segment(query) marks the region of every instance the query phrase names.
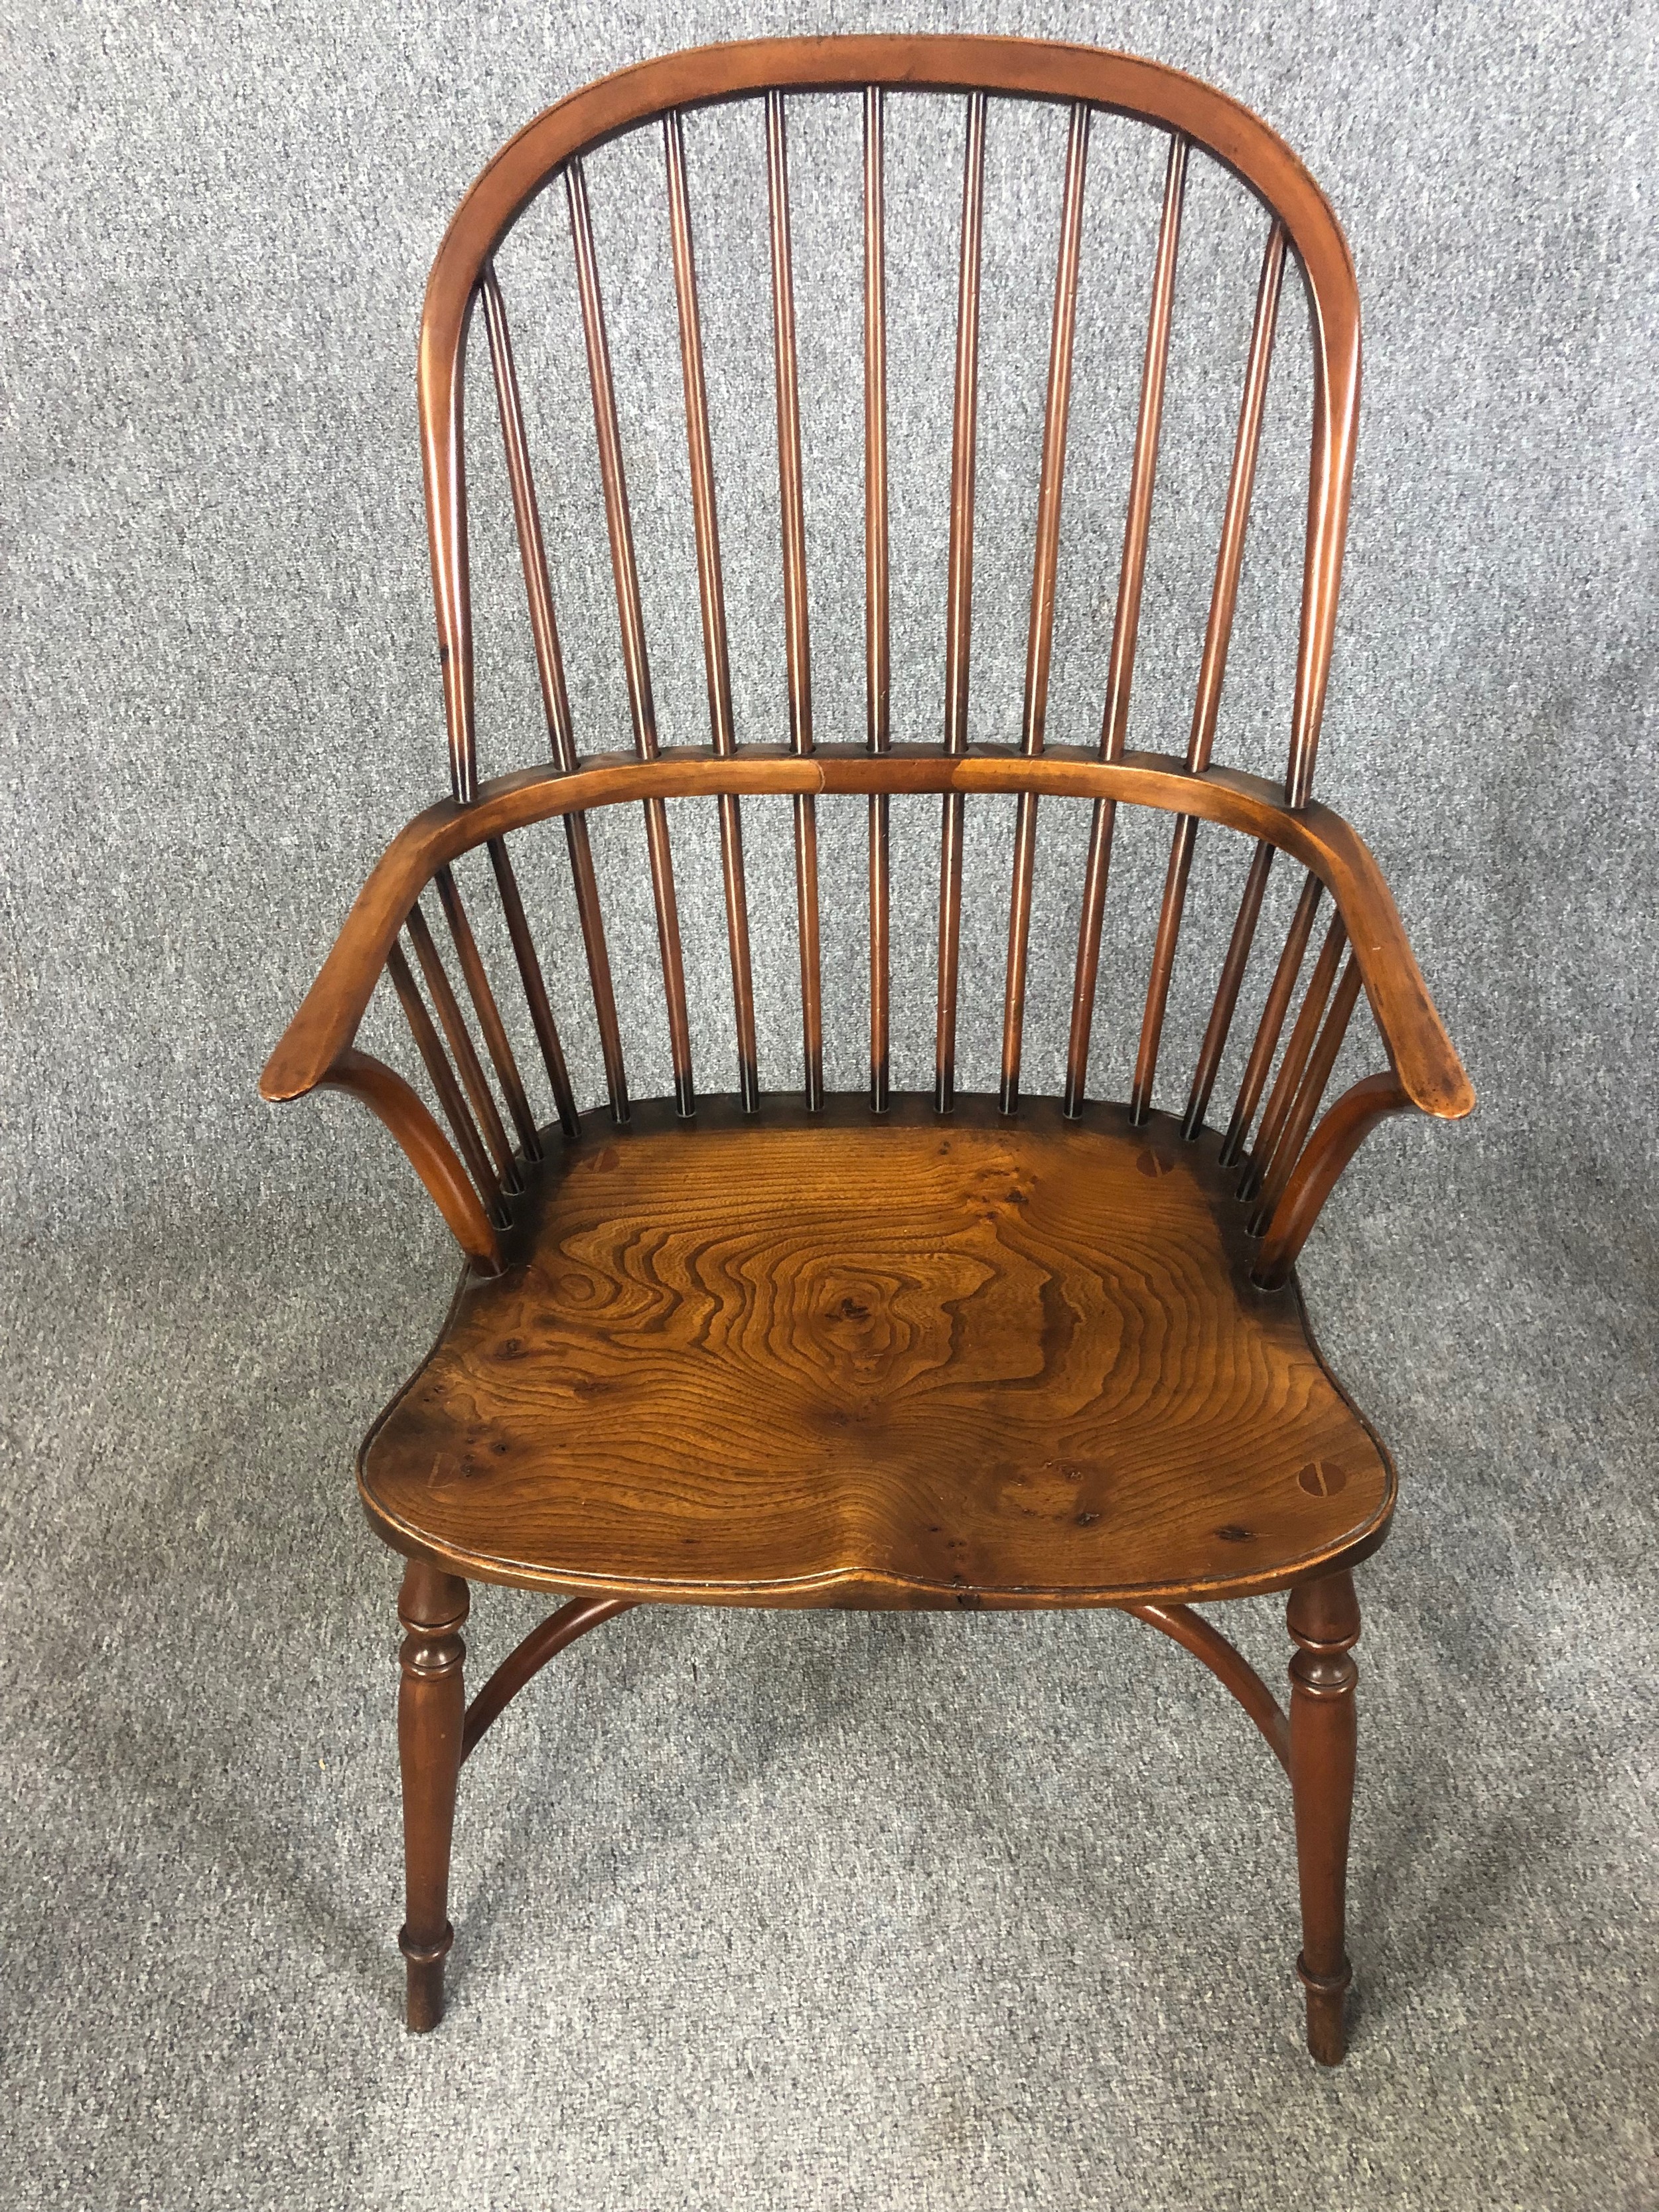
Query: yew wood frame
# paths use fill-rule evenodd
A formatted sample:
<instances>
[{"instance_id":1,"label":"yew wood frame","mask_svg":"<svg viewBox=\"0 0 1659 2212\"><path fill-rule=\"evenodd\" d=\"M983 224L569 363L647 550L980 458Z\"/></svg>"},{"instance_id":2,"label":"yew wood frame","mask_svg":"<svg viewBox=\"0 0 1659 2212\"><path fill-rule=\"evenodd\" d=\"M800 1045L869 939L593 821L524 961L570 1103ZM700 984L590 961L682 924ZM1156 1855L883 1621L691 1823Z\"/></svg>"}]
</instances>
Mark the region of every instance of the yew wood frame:
<instances>
[{"instance_id":1,"label":"yew wood frame","mask_svg":"<svg viewBox=\"0 0 1659 2212\"><path fill-rule=\"evenodd\" d=\"M1309 872L1220 1159L1243 1166L1256 1281L1280 1286L1356 1147L1383 1117L1411 1109L1454 1120L1474 1097L1412 956L1395 903L1364 842L1310 796L1334 635L1359 394L1359 320L1352 266L1340 226L1311 177L1274 133L1238 103L1195 80L1149 61L1083 47L981 37L768 40L666 57L586 87L522 130L465 198L431 272L420 340L419 398L437 623L453 793L406 827L377 865L260 1083L267 1099L334 1087L356 1097L383 1121L422 1181L465 1253L473 1279L498 1273L514 1199L543 1157L543 1143L450 872L464 854L487 848L557 1111L572 1142L580 1127L506 840L534 823L565 822L613 1118L629 1115L586 817L610 805L643 803L667 1000L676 1097L682 1114L696 1112L665 799L707 796L719 806L738 1042L738 1093L747 1111L760 1108L738 801L769 796L793 803L799 897L805 1099L823 1104L814 803L820 793L867 797L871 818L872 1109L886 1105L886 803L895 793L941 796L943 842L936 1105L952 1104L963 807L969 794L1018 799L1001 1106L1017 1113L1036 800L1044 795L1090 802L1093 811L1065 1110L1081 1110L1112 823L1124 804L1166 812L1176 823L1132 1095L1132 1117L1150 1114L1163 1015L1197 823L1210 822L1256 842L1232 945L1191 1092L1182 1133L1202 1127L1274 852ZM1062 102L1071 112L1022 740L1018 746L973 744L966 736L979 266L987 94ZM888 88L961 93L968 97L943 748L891 743L888 726L883 94ZM1187 160L1193 146L1224 164L1272 217L1192 736L1185 757L1125 749ZM746 96L765 100L791 744L738 748L733 737L714 479L681 118L684 109ZM1098 749L1043 742L1089 115L1109 111L1162 127L1171 135L1107 698ZM814 743L784 94L857 90L865 99L869 742L866 747ZM659 119L664 128L713 742L659 750L582 157L609 137ZM579 756L562 665L505 310L492 258L516 219L562 176L568 190L635 753ZM1302 1880L1309 2046L1330 2063L1341 2057L1346 1859L1358 1620L1349 1570L1387 1530L1321 1562L1291 1589L1288 1715L1233 1645L1178 1599L1111 1601L1182 1644L1235 1694L1291 1778ZM400 1942L408 1963L409 2023L434 2026L441 2010L448 1851L459 1766L516 1692L572 1639L662 1590L617 1584L564 1605L514 1652L467 1707L461 1686L467 1583L447 1559L418 1544L399 1606L404 1633L400 1709L410 1912ZM1212 763L1280 284L1288 260L1310 301L1314 404L1299 652L1286 771L1282 787ZM552 763L480 781L476 739L464 439L465 361L474 307L482 307L525 568ZM411 1085L356 1047L372 994L390 975L456 1139L453 1145ZM1316 1116L1350 1015L1365 996L1388 1062ZM434 884L507 1110L500 1111L419 908ZM1246 1145L1289 1013L1322 885L1335 911L1251 1150ZM834 1590L722 1595L720 1602L834 1602ZM406 932L439 1018L435 1026L400 945Z\"/></svg>"}]
</instances>

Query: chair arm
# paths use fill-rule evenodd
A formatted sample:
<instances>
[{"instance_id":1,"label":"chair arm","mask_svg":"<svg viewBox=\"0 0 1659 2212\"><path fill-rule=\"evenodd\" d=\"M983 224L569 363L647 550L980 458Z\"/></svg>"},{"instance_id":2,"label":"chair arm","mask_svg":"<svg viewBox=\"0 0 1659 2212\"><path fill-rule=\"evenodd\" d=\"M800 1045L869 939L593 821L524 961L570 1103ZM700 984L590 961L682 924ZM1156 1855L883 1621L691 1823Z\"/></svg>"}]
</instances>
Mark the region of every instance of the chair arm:
<instances>
[{"instance_id":1,"label":"chair arm","mask_svg":"<svg viewBox=\"0 0 1659 2212\"><path fill-rule=\"evenodd\" d=\"M952 757L932 747L899 745L878 757L851 743L827 744L808 757L764 746L729 760L690 746L647 763L614 754L583 761L574 772L546 765L485 782L468 805L444 799L416 817L391 844L365 884L319 975L267 1064L258 1087L267 1101L290 1099L326 1082L362 1097L397 1137L466 1251L482 1265L499 1265L495 1234L453 1151L406 1084L354 1050L356 1030L410 909L434 874L472 847L547 817L656 795L875 791L1051 792L1212 819L1285 850L1320 878L1334 898L1392 1071L1358 1085L1331 1108L1308 1141L1267 1223L1263 1261L1282 1279L1356 1146L1382 1116L1409 1106L1441 1119L1458 1119L1472 1111L1476 1096L1431 998L1387 884L1366 843L1339 814L1316 802L1292 810L1279 787L1252 775L1212 767L1195 775L1171 756L1132 752L1110 763L1085 748L1057 745L1034 757L987 745Z\"/></svg>"},{"instance_id":2,"label":"chair arm","mask_svg":"<svg viewBox=\"0 0 1659 2212\"><path fill-rule=\"evenodd\" d=\"M470 1261L488 1273L499 1273L501 1265L496 1231L458 1156L415 1090L388 1066L354 1048L356 1031L410 908L429 877L429 817L445 811L434 807L407 826L372 872L306 998L270 1058L259 1080L259 1095L270 1103L301 1097L318 1088L338 1089L366 1104L399 1145Z\"/></svg>"},{"instance_id":3,"label":"chair arm","mask_svg":"<svg viewBox=\"0 0 1659 2212\"><path fill-rule=\"evenodd\" d=\"M1383 1120L1408 1109L1411 1103L1392 1072L1359 1079L1332 1104L1306 1145L1273 1212L1251 1276L1262 1289L1277 1289L1286 1281L1325 1203L1363 1140Z\"/></svg>"},{"instance_id":4,"label":"chair arm","mask_svg":"<svg viewBox=\"0 0 1659 2212\"><path fill-rule=\"evenodd\" d=\"M318 975L266 1063L258 1084L260 1097L271 1103L302 1096L322 1083L350 1046L408 914L447 853L433 854L441 819L460 812L450 801L428 808L405 826L377 862L351 908Z\"/></svg>"},{"instance_id":5,"label":"chair arm","mask_svg":"<svg viewBox=\"0 0 1659 2212\"><path fill-rule=\"evenodd\" d=\"M456 1155L417 1094L399 1074L370 1055L348 1048L322 1076L317 1087L337 1089L361 1100L375 1115L404 1151L467 1257L486 1274L499 1274L502 1265L496 1233Z\"/></svg>"},{"instance_id":6,"label":"chair arm","mask_svg":"<svg viewBox=\"0 0 1659 2212\"><path fill-rule=\"evenodd\" d=\"M1306 824L1310 849L1301 848L1301 841L1285 840L1328 884L1341 916L1377 1027L1402 1095L1401 1101L1438 1119L1459 1120L1472 1111L1476 1102L1473 1085L1429 994L1388 884L1365 842L1338 814L1315 802L1287 819Z\"/></svg>"}]
</instances>

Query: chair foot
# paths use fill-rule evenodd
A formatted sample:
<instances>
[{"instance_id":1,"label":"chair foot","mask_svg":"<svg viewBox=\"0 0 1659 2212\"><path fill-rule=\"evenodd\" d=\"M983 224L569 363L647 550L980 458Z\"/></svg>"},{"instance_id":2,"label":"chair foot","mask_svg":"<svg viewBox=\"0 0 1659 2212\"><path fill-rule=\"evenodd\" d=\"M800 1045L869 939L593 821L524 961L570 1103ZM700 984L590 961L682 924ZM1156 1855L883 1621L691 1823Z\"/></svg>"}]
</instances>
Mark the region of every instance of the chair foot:
<instances>
[{"instance_id":1,"label":"chair foot","mask_svg":"<svg viewBox=\"0 0 1659 2212\"><path fill-rule=\"evenodd\" d=\"M444 1962L454 1937L446 1911L454 1808L462 1747L465 1701L462 1627L470 1608L467 1584L423 1559L410 1559L402 1586L398 1610L404 1634L400 1649L398 1734L404 1805L406 1917L398 1941L406 1962L406 2023L411 2031L422 2033L436 2027L443 2014Z\"/></svg>"},{"instance_id":2,"label":"chair foot","mask_svg":"<svg viewBox=\"0 0 1659 2212\"><path fill-rule=\"evenodd\" d=\"M1352 1974L1345 1948L1346 1883L1356 1753L1356 1665L1349 1653L1360 1635L1360 1616L1350 1573L1345 1571L1297 1587L1290 1596L1287 1617L1290 1633L1297 1648L1291 1661L1290 1771L1294 1808L1304 1940L1297 1969L1306 1996L1308 2048L1320 2063L1334 2066L1345 2057L1344 1998Z\"/></svg>"},{"instance_id":3,"label":"chair foot","mask_svg":"<svg viewBox=\"0 0 1659 2212\"><path fill-rule=\"evenodd\" d=\"M1305 1993L1308 2048L1316 2061L1329 2067L1342 2063L1346 2054L1344 1998L1352 1978L1352 1971L1346 1960L1341 1970L1334 1975L1320 1976L1310 1972L1304 1955L1297 1955L1297 1972Z\"/></svg>"},{"instance_id":4,"label":"chair foot","mask_svg":"<svg viewBox=\"0 0 1659 2212\"><path fill-rule=\"evenodd\" d=\"M441 1937L434 1947L422 1947L415 1943L406 1923L399 1931L398 1945L406 1962L406 2024L412 2033L426 2033L435 2027L442 2018L444 2008L444 1961L453 1942L453 1926L447 1923Z\"/></svg>"}]
</instances>

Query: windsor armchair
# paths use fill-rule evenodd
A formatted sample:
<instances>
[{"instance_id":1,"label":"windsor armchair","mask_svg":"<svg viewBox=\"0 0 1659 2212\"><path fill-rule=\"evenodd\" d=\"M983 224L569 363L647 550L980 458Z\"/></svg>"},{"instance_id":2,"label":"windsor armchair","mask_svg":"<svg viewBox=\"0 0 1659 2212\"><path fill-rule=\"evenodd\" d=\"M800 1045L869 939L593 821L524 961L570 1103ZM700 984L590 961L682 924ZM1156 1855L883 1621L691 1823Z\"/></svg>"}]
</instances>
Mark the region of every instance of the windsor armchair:
<instances>
[{"instance_id":1,"label":"windsor armchair","mask_svg":"<svg viewBox=\"0 0 1659 2212\"><path fill-rule=\"evenodd\" d=\"M465 1255L438 1345L372 1429L358 1462L368 1521L407 1565L400 1597L408 2025L429 2029L442 2014L449 1856L460 1765L513 1696L570 1641L633 1605L1117 1608L1181 1643L1232 1692L1288 1773L1299 1873L1308 2045L1328 2064L1343 2056L1344 1893L1355 1745L1355 1567L1383 1540L1395 1495L1389 1455L1320 1359L1292 1270L1322 1205L1366 1133L1407 1108L1455 1119L1474 1103L1368 848L1311 794L1342 557L1359 384L1358 303L1346 244L1326 200L1285 143L1234 100L1167 68L1107 52L1000 39L866 37L740 44L655 60L578 91L514 137L465 198L433 266L419 345L420 420L453 790L390 844L263 1077L270 1101L331 1086L366 1103L403 1148ZM1042 441L1023 718L1017 743L969 742L968 710L988 95L1058 104L1067 125ZM1189 735L1183 753L1127 749L1188 174L1195 151L1212 157L1261 204L1265 241ZM905 87L959 96L964 121L941 740L901 742L891 731L885 154L889 99ZM737 741L684 112L746 99L764 152L784 607L787 744ZM1099 741L1048 742L1046 727L1091 121L1103 112L1152 126L1168 143ZM866 731L863 743L815 739L787 130L794 96L837 90L862 100ZM639 127L661 133L711 742L660 746L585 155ZM497 252L517 218L556 179L568 217L633 747L579 752ZM1212 762L1285 268L1295 264L1310 308L1312 436L1293 714L1282 782ZM493 381L551 759L490 780L477 775L462 375L475 324ZM1169 854L1127 1099L1109 1103L1086 1088L1115 823L1127 809L1169 823ZM672 1098L631 1100L589 817L641 805L672 1067ZM869 1091L826 1096L817 803L835 793L868 800ZM931 1097L890 1082L890 800L934 793L941 811L934 1079ZM792 1097L762 1092L743 834L744 800L792 811L804 1077ZM999 1094L959 1095L955 1073L968 799L1014 811ZM1088 819L1063 1096L1028 1099L1020 1078L1041 803ZM668 799L707 802L717 818L735 1034L735 1094L696 1091ZM561 822L606 1100L580 1112L513 853L518 832ZM1237 849L1242 886L1191 1081L1176 1111L1153 1103L1172 973L1200 831ZM473 1580L568 1594L466 1705L461 1638ZM1194 1602L1288 1591L1289 1711ZM524 997L517 1050L457 870L473 854ZM448 1135L414 1084L356 1042L379 984L387 982ZM1260 969L1266 989L1227 1118L1209 1119L1237 1012ZM1320 1109L1363 998L1383 1062ZM1273 870L1300 884L1277 956L1251 957ZM532 1037L554 1111L538 1115L520 1063Z\"/></svg>"}]
</instances>

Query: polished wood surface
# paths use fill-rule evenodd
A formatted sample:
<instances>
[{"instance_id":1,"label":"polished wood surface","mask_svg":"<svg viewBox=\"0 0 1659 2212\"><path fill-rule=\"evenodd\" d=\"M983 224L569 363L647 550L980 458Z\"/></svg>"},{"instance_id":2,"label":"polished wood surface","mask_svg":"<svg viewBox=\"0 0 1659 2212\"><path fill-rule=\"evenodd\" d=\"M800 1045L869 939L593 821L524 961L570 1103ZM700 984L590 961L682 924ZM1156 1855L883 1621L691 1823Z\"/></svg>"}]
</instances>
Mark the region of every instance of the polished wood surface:
<instances>
[{"instance_id":1,"label":"polished wood surface","mask_svg":"<svg viewBox=\"0 0 1659 2212\"><path fill-rule=\"evenodd\" d=\"M1020 748L1028 756L1042 751L1046 732L1060 547L1060 533L1075 343L1091 110L1078 102L1070 118L1046 393ZM1000 1097L1005 1113L1017 1109L1023 1048L1029 941L1036 860L1037 796L1027 791L1017 801Z\"/></svg>"},{"instance_id":2,"label":"polished wood surface","mask_svg":"<svg viewBox=\"0 0 1659 2212\"><path fill-rule=\"evenodd\" d=\"M1382 1042L1411 1103L1437 1118L1458 1119L1473 1109L1475 1093L1432 1002L1384 878L1364 841L1338 814L1316 801L1294 811L1268 780L1216 766L1194 777L1176 756L1132 752L1118 763L1100 763L1092 748L1047 745L1040 757L1021 757L1012 747L971 746L966 757L949 759L932 746L896 744L879 756L852 744L819 744L810 757L793 758L775 747L747 746L728 761L702 747L679 746L650 764L620 755L591 757L571 775L546 766L491 779L468 805L443 799L416 816L393 841L363 887L317 978L264 1071L260 1094L270 1100L296 1097L313 1087L356 1032L407 912L436 869L488 840L543 821L660 793L663 797L763 793L1036 793L1196 815L1276 845L1318 877L1343 914Z\"/></svg>"},{"instance_id":3,"label":"polished wood surface","mask_svg":"<svg viewBox=\"0 0 1659 2212\"><path fill-rule=\"evenodd\" d=\"M1358 413L1359 308L1340 226L1288 147L1238 103L1178 71L1089 47L976 36L753 40L645 63L583 89L527 125L467 194L434 264L419 356L421 433L452 794L417 816L387 848L260 1083L267 1098L331 1087L379 1118L436 1203L466 1260L435 1349L375 1425L359 1460L369 1519L405 1554L398 1744L404 1780L408 2021L439 2019L452 1939L446 1899L460 1762L514 1697L576 1638L641 1601L749 1606L1118 1607L1181 1645L1235 1697L1290 1776L1299 1863L1309 2048L1334 2063L1343 2051L1344 1887L1356 1738L1352 1568L1383 1540L1395 1476L1383 1448L1324 1368L1293 1269L1306 1237L1364 1137L1390 1114L1458 1118L1474 1099L1379 872L1360 836L1314 798ZM1063 109L1066 133L1018 744L969 737L987 147L1006 101ZM1159 471L1189 179L1218 161L1261 210L1264 244L1184 754L1127 750L1133 667L1159 515ZM890 103L913 89L950 96L961 118L956 336L944 597L943 726L927 744L895 707L891 630L887 157ZM865 739L821 742L814 727L805 437L791 191L791 114L820 90L860 102ZM1091 129L1103 112L1158 133L1163 210L1143 273L1141 371L1097 744L1051 743L1047 730L1072 400L1090 271L1084 216ZM737 102L764 162L764 198L726 208L765 237L775 395L781 678L772 722L788 742L741 744L734 712L686 111ZM708 744L660 744L587 159L631 131L659 133L659 208L672 255ZM520 215L560 186L569 223L632 750L583 754L574 720L499 253ZM1285 772L1277 781L1215 758L1271 374L1297 381L1310 432L1304 579ZM540 693L539 764L481 780L474 686L465 402L469 334L488 362ZM869 1092L826 1097L817 799L868 801ZM933 1084L927 1098L893 1092L892 799L940 801ZM1014 845L996 1099L956 1086L969 803L1012 801ZM791 1098L763 1096L742 802L789 803L802 1083ZM732 995L736 1096L698 1096L667 800L717 821ZM620 939L630 1013L659 974L673 1097L635 1102L590 817L641 806L658 957ZM1029 1099L1022 1080L1030 940L1052 820L1086 834L1062 1097ZM1130 1066L1093 1034L1098 981L1121 957L1111 853L1121 813L1170 817L1166 866ZM1200 839L1233 871L1238 903L1195 1066L1175 1067L1170 1004ZM532 1630L465 1707L461 1632L473 1579L578 1593ZM1194 1601L1289 1590L1289 1710ZM576 924L572 942L537 945L520 889L521 832L562 823ZM581 1114L556 1019L554 987L587 1000L604 1067L605 1106ZM378 989L401 1008L414 1081L357 1046ZM1310 307L1310 348L1273 363L1285 276L1293 270ZM1326 1103L1345 1039L1364 1028L1380 1064Z\"/></svg>"},{"instance_id":4,"label":"polished wood surface","mask_svg":"<svg viewBox=\"0 0 1659 2212\"><path fill-rule=\"evenodd\" d=\"M883 754L890 745L890 555L889 514L888 393L885 224L885 95L880 85L865 88L863 204L866 743L870 753ZM889 797L874 792L868 800L870 946L870 1097L874 1110L885 1109L890 1081L890 873Z\"/></svg>"},{"instance_id":5,"label":"polished wood surface","mask_svg":"<svg viewBox=\"0 0 1659 2212\"><path fill-rule=\"evenodd\" d=\"M948 1124L914 1097L876 1118L862 1097L830 1099L820 1115L769 1099L758 1120L706 1099L694 1130L642 1103L625 1139L592 1116L584 1145L548 1166L504 1246L505 1273L464 1289L441 1341L365 1446L360 1476L371 1519L400 1548L421 1547L470 1576L647 1598L774 1604L1030 1606L1263 1591L1380 1541L1394 1495L1388 1459L1319 1361L1294 1291L1262 1294L1249 1279L1254 1251L1210 1139L1191 1147L1166 1115L1135 1129L1119 1109L1097 1109L1071 1124L1048 1102L1009 1123L988 1100L962 1098ZM1313 1464L1333 1471L1322 1486L1299 1479Z\"/></svg>"},{"instance_id":6,"label":"polished wood surface","mask_svg":"<svg viewBox=\"0 0 1659 2212\"><path fill-rule=\"evenodd\" d=\"M463 420L464 348L479 276L520 214L571 158L678 106L777 92L906 88L972 95L984 91L1091 106L1151 123L1205 150L1233 172L1282 222L1311 300L1313 416L1304 601L1286 783L1293 805L1310 796L1333 644L1359 400L1359 319L1352 263L1340 226L1312 177L1285 143L1239 102L1180 71L1133 56L1059 42L986 37L886 35L753 40L673 54L623 70L562 100L515 135L476 181L451 224L429 279L419 349L421 412L434 588L455 792L465 800L476 788L477 757Z\"/></svg>"},{"instance_id":7,"label":"polished wood surface","mask_svg":"<svg viewBox=\"0 0 1659 2212\"><path fill-rule=\"evenodd\" d=\"M676 111L663 122L702 623L712 739L715 754L729 757L735 750L729 650L712 437L709 421L690 194L681 118ZM758 1055L740 801L728 793L718 801L721 861L737 1036L739 1089L745 1105L752 1110L758 1099Z\"/></svg>"},{"instance_id":8,"label":"polished wood surface","mask_svg":"<svg viewBox=\"0 0 1659 2212\"><path fill-rule=\"evenodd\" d=\"M443 2011L443 1966L455 1935L447 1916L447 1894L457 1784L461 1762L465 1708L463 1628L470 1608L467 1584L422 1559L413 1559L406 1568L398 1607L402 1629L398 1718L405 1847L405 1918L398 1940L406 1962L406 2011L409 2027L421 2033L436 2027Z\"/></svg>"},{"instance_id":9,"label":"polished wood surface","mask_svg":"<svg viewBox=\"0 0 1659 2212\"><path fill-rule=\"evenodd\" d=\"M1327 2065L1339 2063L1345 2053L1343 1999L1352 1974L1345 1946L1345 1899L1357 1741L1355 1694L1358 1669L1349 1654L1360 1635L1360 1615L1350 1572L1340 1570L1294 1589L1287 1607L1288 1629L1297 1648L1291 1663L1290 1772L1294 1809L1304 1940L1297 1970L1305 1991L1308 2045L1314 2057Z\"/></svg>"}]
</instances>

